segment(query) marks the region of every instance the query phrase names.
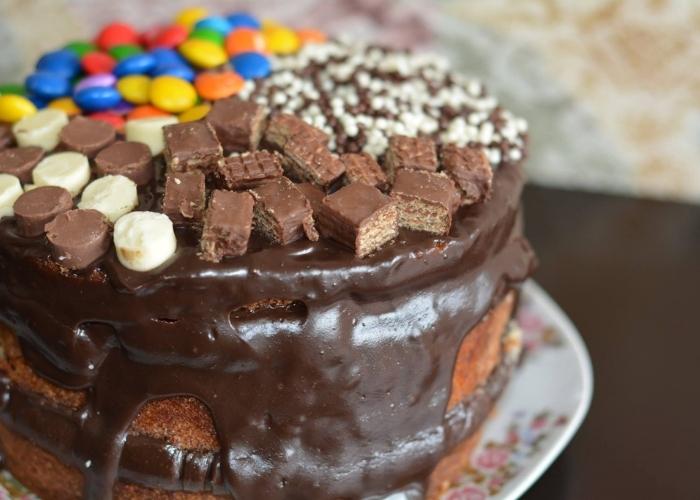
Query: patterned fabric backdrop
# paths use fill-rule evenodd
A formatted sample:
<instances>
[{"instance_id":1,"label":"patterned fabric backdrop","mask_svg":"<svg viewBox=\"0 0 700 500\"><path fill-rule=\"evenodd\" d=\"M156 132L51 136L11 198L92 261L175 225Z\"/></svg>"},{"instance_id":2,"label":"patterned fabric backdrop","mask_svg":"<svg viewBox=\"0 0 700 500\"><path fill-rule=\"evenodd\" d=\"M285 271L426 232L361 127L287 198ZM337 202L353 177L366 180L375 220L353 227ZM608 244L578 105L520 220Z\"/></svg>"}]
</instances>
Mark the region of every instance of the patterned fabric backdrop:
<instances>
[{"instance_id":1,"label":"patterned fabric backdrop","mask_svg":"<svg viewBox=\"0 0 700 500\"><path fill-rule=\"evenodd\" d=\"M299 26L318 26L333 34L346 33L395 45L442 51L464 72L481 76L506 105L530 120L532 141L528 167L532 181L545 184L700 202L700 70L700 2L689 0L447 0L293 0L245 1L233 0L199 0L214 11L223 12L242 8ZM0 81L21 80L40 52L59 46L67 40L92 35L101 24L117 18L143 27L168 20L179 8L192 4L192 0L1 0L0 5Z\"/></svg>"}]
</instances>

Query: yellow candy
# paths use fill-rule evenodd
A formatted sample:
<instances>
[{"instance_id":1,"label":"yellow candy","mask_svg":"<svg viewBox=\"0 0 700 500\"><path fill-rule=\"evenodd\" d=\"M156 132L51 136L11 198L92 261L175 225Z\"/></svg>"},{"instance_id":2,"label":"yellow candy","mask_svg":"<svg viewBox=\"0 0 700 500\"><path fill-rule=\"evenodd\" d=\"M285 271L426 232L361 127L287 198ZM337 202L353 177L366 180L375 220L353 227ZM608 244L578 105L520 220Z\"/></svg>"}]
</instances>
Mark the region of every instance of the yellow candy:
<instances>
[{"instance_id":1,"label":"yellow candy","mask_svg":"<svg viewBox=\"0 0 700 500\"><path fill-rule=\"evenodd\" d=\"M149 102L149 93L151 84L151 80L149 77L142 75L129 75L119 79L116 85L117 89L125 100L134 104L145 104Z\"/></svg>"},{"instance_id":2,"label":"yellow candy","mask_svg":"<svg viewBox=\"0 0 700 500\"><path fill-rule=\"evenodd\" d=\"M59 98L52 101L48 104L49 108L61 110L65 112L69 116L73 116L79 114L81 111L79 107L75 103L72 98L68 97L62 97L64 98Z\"/></svg>"},{"instance_id":3,"label":"yellow candy","mask_svg":"<svg viewBox=\"0 0 700 500\"><path fill-rule=\"evenodd\" d=\"M202 104L193 107L185 111L179 115L180 122L185 122L196 121L201 119L205 117L209 112L212 107L208 104Z\"/></svg>"},{"instance_id":4,"label":"yellow candy","mask_svg":"<svg viewBox=\"0 0 700 500\"><path fill-rule=\"evenodd\" d=\"M227 62L227 55L224 48L210 41L206 40L193 38L185 41L179 47L181 54L191 63L201 68L214 68L222 65Z\"/></svg>"},{"instance_id":5,"label":"yellow candy","mask_svg":"<svg viewBox=\"0 0 700 500\"><path fill-rule=\"evenodd\" d=\"M194 106L197 100L197 94L192 84L185 80L171 76L161 76L152 80L149 93L151 103L162 110L174 113L180 113Z\"/></svg>"},{"instance_id":6,"label":"yellow candy","mask_svg":"<svg viewBox=\"0 0 700 500\"><path fill-rule=\"evenodd\" d=\"M298 51L300 47L300 42L299 38L295 32L287 28L280 26L271 25L263 30L263 34L265 39L267 49L271 52L275 54L287 55L292 54Z\"/></svg>"},{"instance_id":7,"label":"yellow candy","mask_svg":"<svg viewBox=\"0 0 700 500\"><path fill-rule=\"evenodd\" d=\"M175 23L179 25L183 26L187 28L191 28L196 22L202 19L208 15L208 10L203 7L192 7L181 10L175 18Z\"/></svg>"},{"instance_id":8,"label":"yellow candy","mask_svg":"<svg viewBox=\"0 0 700 500\"><path fill-rule=\"evenodd\" d=\"M27 116L34 114L37 110L34 104L28 99L22 96L9 94L0 96L0 122L5 122L14 123Z\"/></svg>"}]
</instances>

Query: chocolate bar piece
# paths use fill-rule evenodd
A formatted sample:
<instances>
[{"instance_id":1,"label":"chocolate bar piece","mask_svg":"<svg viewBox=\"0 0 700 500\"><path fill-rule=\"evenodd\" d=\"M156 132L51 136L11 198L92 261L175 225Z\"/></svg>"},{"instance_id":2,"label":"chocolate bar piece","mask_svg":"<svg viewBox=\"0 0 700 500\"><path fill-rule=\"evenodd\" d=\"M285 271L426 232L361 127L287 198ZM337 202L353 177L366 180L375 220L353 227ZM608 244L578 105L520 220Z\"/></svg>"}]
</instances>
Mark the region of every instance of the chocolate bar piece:
<instances>
[{"instance_id":1,"label":"chocolate bar piece","mask_svg":"<svg viewBox=\"0 0 700 500\"><path fill-rule=\"evenodd\" d=\"M46 225L46 236L51 245L54 258L61 266L73 270L84 269L106 253L110 246L110 226L108 220L101 212L91 209L75 209L60 214Z\"/></svg>"},{"instance_id":2,"label":"chocolate bar piece","mask_svg":"<svg viewBox=\"0 0 700 500\"><path fill-rule=\"evenodd\" d=\"M155 173L152 160L152 156L149 147L145 144L137 142L117 142L102 150L98 153L95 159L96 172L101 176L108 175L122 175L127 177L140 186L148 184L154 176Z\"/></svg>"},{"instance_id":3,"label":"chocolate bar piece","mask_svg":"<svg viewBox=\"0 0 700 500\"><path fill-rule=\"evenodd\" d=\"M459 205L460 199L459 191L452 180L446 174L415 170L402 169L397 172L391 195L398 202L399 222L400 226L411 230L422 231L440 235L448 234L451 226L452 215Z\"/></svg>"},{"instance_id":4,"label":"chocolate bar piece","mask_svg":"<svg viewBox=\"0 0 700 500\"><path fill-rule=\"evenodd\" d=\"M239 256L246 253L251 232L253 214L254 200L250 193L215 190L212 194L209 205L204 216L204 226L201 241L201 258L213 262L219 262L226 256Z\"/></svg>"},{"instance_id":5,"label":"chocolate bar piece","mask_svg":"<svg viewBox=\"0 0 700 500\"><path fill-rule=\"evenodd\" d=\"M56 216L73 208L73 200L71 195L65 188L54 186L41 186L24 193L16 200L13 207L19 233L24 236L31 237L42 235L45 231L45 225L53 220Z\"/></svg>"},{"instance_id":6,"label":"chocolate bar piece","mask_svg":"<svg viewBox=\"0 0 700 500\"><path fill-rule=\"evenodd\" d=\"M222 157L223 151L221 146L212 127L207 121L197 121L174 124L163 127L165 144L164 155L167 164L171 170L178 172L188 171L198 169L206 172L213 171L216 167L218 160Z\"/></svg>"},{"instance_id":7,"label":"chocolate bar piece","mask_svg":"<svg viewBox=\"0 0 700 500\"><path fill-rule=\"evenodd\" d=\"M278 153L272 153L262 150L261 151L247 152L239 154L234 154L229 157L219 160L217 168L215 172L215 176L220 185L228 190L248 189L266 180L274 179L283 175L283 171Z\"/></svg>"},{"instance_id":8,"label":"chocolate bar piece","mask_svg":"<svg viewBox=\"0 0 700 500\"><path fill-rule=\"evenodd\" d=\"M301 183L295 185L304 195L309 201L311 205L314 215L315 220L319 212L321 204L323 200L326 195L325 192L316 186L310 183Z\"/></svg>"},{"instance_id":9,"label":"chocolate bar piece","mask_svg":"<svg viewBox=\"0 0 700 500\"><path fill-rule=\"evenodd\" d=\"M108 146L116 140L116 131L112 125L100 120L95 120L81 116L77 116L70 121L61 131L59 135L60 145L67 150L74 151L84 154L90 158L94 158L98 152Z\"/></svg>"},{"instance_id":10,"label":"chocolate bar piece","mask_svg":"<svg viewBox=\"0 0 700 500\"><path fill-rule=\"evenodd\" d=\"M44 151L41 147L35 146L28 146L26 147L8 148L0 151L0 173L10 174L19 178L22 183L29 183L32 181L32 171L34 168L44 156Z\"/></svg>"},{"instance_id":11,"label":"chocolate bar piece","mask_svg":"<svg viewBox=\"0 0 700 500\"><path fill-rule=\"evenodd\" d=\"M330 152L325 146L320 146L305 142L297 142L297 138L287 143L283 151L283 163L285 170L289 176L298 180L309 182L325 188L344 174L345 167L338 157Z\"/></svg>"},{"instance_id":12,"label":"chocolate bar piece","mask_svg":"<svg viewBox=\"0 0 700 500\"><path fill-rule=\"evenodd\" d=\"M441 163L446 173L454 180L461 191L462 205L474 204L490 198L492 190L492 182L493 172L489 160L482 148L466 146L462 147L452 144L445 144L441 150Z\"/></svg>"},{"instance_id":13,"label":"chocolate bar piece","mask_svg":"<svg viewBox=\"0 0 700 500\"><path fill-rule=\"evenodd\" d=\"M385 161L385 166L390 180L394 180L397 170L402 169L410 169L431 171L433 172L437 171L438 165L436 146L432 139L424 137L411 137L399 135L395 135L389 138L389 143Z\"/></svg>"},{"instance_id":14,"label":"chocolate bar piece","mask_svg":"<svg viewBox=\"0 0 700 500\"><path fill-rule=\"evenodd\" d=\"M321 130L307 123L302 119L290 114L280 113L272 116L269 121L265 135L265 141L271 145L283 151L286 145L291 141L302 142L308 144L310 149L315 149L320 146L327 147L329 139L328 135Z\"/></svg>"},{"instance_id":15,"label":"chocolate bar piece","mask_svg":"<svg viewBox=\"0 0 700 500\"><path fill-rule=\"evenodd\" d=\"M373 157L366 153L348 153L340 156L340 159L343 163L345 167L345 176L347 183L361 182L377 188L381 190L386 189L388 182L387 176Z\"/></svg>"},{"instance_id":16,"label":"chocolate bar piece","mask_svg":"<svg viewBox=\"0 0 700 500\"><path fill-rule=\"evenodd\" d=\"M363 183L353 183L324 198L317 218L321 233L355 250L355 254L362 258L377 250L385 244L398 236L398 215L396 202L376 188Z\"/></svg>"},{"instance_id":17,"label":"chocolate bar piece","mask_svg":"<svg viewBox=\"0 0 700 500\"><path fill-rule=\"evenodd\" d=\"M249 151L257 149L263 132L266 115L264 107L253 102L240 100L237 96L215 101L205 120L212 126L225 153Z\"/></svg>"},{"instance_id":18,"label":"chocolate bar piece","mask_svg":"<svg viewBox=\"0 0 700 500\"><path fill-rule=\"evenodd\" d=\"M205 208L205 175L200 171L192 171L188 172L171 172L166 175L165 192L162 205L163 213L169 216L172 221L176 223L184 222L201 219Z\"/></svg>"},{"instance_id":19,"label":"chocolate bar piece","mask_svg":"<svg viewBox=\"0 0 700 500\"><path fill-rule=\"evenodd\" d=\"M309 201L295 185L287 177L281 177L272 181L266 182L250 190L256 201L254 216L255 229L260 232L267 238L277 244L285 245L297 240L305 234L309 240L315 241L319 238L315 228L311 205Z\"/></svg>"}]
</instances>

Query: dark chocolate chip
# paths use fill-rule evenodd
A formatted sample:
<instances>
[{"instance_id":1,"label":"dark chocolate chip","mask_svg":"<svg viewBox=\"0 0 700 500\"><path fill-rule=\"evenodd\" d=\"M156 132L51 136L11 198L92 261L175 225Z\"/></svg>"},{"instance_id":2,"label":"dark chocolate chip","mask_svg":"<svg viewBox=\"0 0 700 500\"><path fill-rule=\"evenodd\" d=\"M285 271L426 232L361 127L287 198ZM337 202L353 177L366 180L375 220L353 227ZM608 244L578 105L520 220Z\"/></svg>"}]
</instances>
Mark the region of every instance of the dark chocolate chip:
<instances>
[{"instance_id":1,"label":"dark chocolate chip","mask_svg":"<svg viewBox=\"0 0 700 500\"><path fill-rule=\"evenodd\" d=\"M39 236L45 232L45 225L52 221L56 216L73 208L73 201L69 192L64 188L53 186L40 186L24 193L15 201L13 209L18 227L18 232L24 236L30 237Z\"/></svg>"},{"instance_id":2,"label":"dark chocolate chip","mask_svg":"<svg viewBox=\"0 0 700 500\"><path fill-rule=\"evenodd\" d=\"M28 146L26 147L9 148L0 151L0 173L4 173L13 175L19 178L22 183L29 183L32 179L32 171L43 157L44 153L42 148L35 146Z\"/></svg>"},{"instance_id":3,"label":"dark chocolate chip","mask_svg":"<svg viewBox=\"0 0 700 500\"><path fill-rule=\"evenodd\" d=\"M61 266L73 270L84 269L106 253L110 245L110 225L105 216L97 210L87 209L75 209L60 214L45 226L47 238L51 245L54 258Z\"/></svg>"},{"instance_id":4,"label":"dark chocolate chip","mask_svg":"<svg viewBox=\"0 0 700 500\"><path fill-rule=\"evenodd\" d=\"M251 232L253 215L254 200L250 193L215 190L212 194L210 202L205 214L201 243L201 257L205 260L216 262L227 256L239 256L246 253Z\"/></svg>"},{"instance_id":5,"label":"dark chocolate chip","mask_svg":"<svg viewBox=\"0 0 700 500\"><path fill-rule=\"evenodd\" d=\"M113 126L101 120L95 120L81 116L77 116L70 121L61 131L59 137L61 146L66 149L84 154L90 158L94 158L98 152L108 146L116 140L116 132Z\"/></svg>"},{"instance_id":6,"label":"dark chocolate chip","mask_svg":"<svg viewBox=\"0 0 700 500\"><path fill-rule=\"evenodd\" d=\"M147 184L154 177L154 170L151 153L149 147L143 143L135 142L116 142L99 152L95 159L96 170L99 176L110 175L122 175L129 178L139 186Z\"/></svg>"}]
</instances>

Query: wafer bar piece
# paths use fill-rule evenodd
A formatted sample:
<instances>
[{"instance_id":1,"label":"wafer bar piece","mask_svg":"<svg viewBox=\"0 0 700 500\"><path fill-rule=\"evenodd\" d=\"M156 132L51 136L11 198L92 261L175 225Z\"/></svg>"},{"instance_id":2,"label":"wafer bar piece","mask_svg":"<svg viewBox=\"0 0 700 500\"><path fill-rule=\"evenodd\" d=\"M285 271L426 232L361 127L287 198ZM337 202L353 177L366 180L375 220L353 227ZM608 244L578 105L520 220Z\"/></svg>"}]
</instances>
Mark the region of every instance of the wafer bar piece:
<instances>
[{"instance_id":1,"label":"wafer bar piece","mask_svg":"<svg viewBox=\"0 0 700 500\"><path fill-rule=\"evenodd\" d=\"M184 222L201 219L205 208L205 175L200 171L192 171L190 172L174 172L168 173L166 177L165 190L162 207L164 213L169 216L172 221L176 223Z\"/></svg>"},{"instance_id":2,"label":"wafer bar piece","mask_svg":"<svg viewBox=\"0 0 700 500\"><path fill-rule=\"evenodd\" d=\"M279 113L272 116L269 121L264 137L266 142L283 151L285 147L292 139L298 142L304 142L310 145L327 147L329 139L328 135L321 130L307 123L302 119L290 114L283 113Z\"/></svg>"},{"instance_id":3,"label":"wafer bar piece","mask_svg":"<svg viewBox=\"0 0 700 500\"><path fill-rule=\"evenodd\" d=\"M204 227L202 232L200 257L205 260L213 262L219 262L225 257L229 256L233 257L242 255L246 253L251 232L253 216L254 200L250 193L215 190L212 194L204 219Z\"/></svg>"},{"instance_id":4,"label":"wafer bar piece","mask_svg":"<svg viewBox=\"0 0 700 500\"><path fill-rule=\"evenodd\" d=\"M385 165L389 179L393 181L397 170L402 169L407 169L424 170L433 172L437 171L438 165L437 155L435 143L432 139L425 137L411 137L400 135L395 135L390 138L385 160Z\"/></svg>"},{"instance_id":5,"label":"wafer bar piece","mask_svg":"<svg viewBox=\"0 0 700 500\"><path fill-rule=\"evenodd\" d=\"M246 189L254 187L264 181L280 177L283 175L283 171L278 153L261 150L260 151L248 152L238 154L234 154L229 157L219 160L217 168L215 172L215 176L220 186L227 189L232 190Z\"/></svg>"},{"instance_id":6,"label":"wafer bar piece","mask_svg":"<svg viewBox=\"0 0 700 500\"><path fill-rule=\"evenodd\" d=\"M363 183L353 183L324 198L317 218L321 233L355 250L355 254L361 258L370 254L398 236L398 214L396 202L390 197L382 193L376 188Z\"/></svg>"},{"instance_id":7,"label":"wafer bar piece","mask_svg":"<svg viewBox=\"0 0 700 500\"><path fill-rule=\"evenodd\" d=\"M304 195L309 201L311 205L313 212L315 221L318 214L323 200L326 195L325 192L316 186L310 183L300 183L295 185Z\"/></svg>"},{"instance_id":8,"label":"wafer bar piece","mask_svg":"<svg viewBox=\"0 0 700 500\"><path fill-rule=\"evenodd\" d=\"M343 163L345 167L345 179L347 183L361 182L377 188L383 191L388 185L388 180L386 175L374 158L370 155L366 153L348 153L340 156L340 159Z\"/></svg>"},{"instance_id":9,"label":"wafer bar piece","mask_svg":"<svg viewBox=\"0 0 700 500\"><path fill-rule=\"evenodd\" d=\"M294 184L286 177L279 178L262 184L249 191L256 200L254 215L254 221L255 229L260 232L268 239L278 244L285 245L297 240L304 235L312 241L318 240L318 233L314 225L312 210L310 202Z\"/></svg>"},{"instance_id":10,"label":"wafer bar piece","mask_svg":"<svg viewBox=\"0 0 700 500\"><path fill-rule=\"evenodd\" d=\"M253 102L242 100L236 97L232 97L215 101L206 119L212 126L226 154L237 152L256 150L260 141L264 128L266 116L264 107Z\"/></svg>"},{"instance_id":11,"label":"wafer bar piece","mask_svg":"<svg viewBox=\"0 0 700 500\"><path fill-rule=\"evenodd\" d=\"M444 170L455 182L461 191L461 205L475 204L490 198L492 191L492 184L493 172L489 160L482 148L467 146L461 147L454 144L445 144L441 150L441 163Z\"/></svg>"},{"instance_id":12,"label":"wafer bar piece","mask_svg":"<svg viewBox=\"0 0 700 500\"><path fill-rule=\"evenodd\" d=\"M330 152L325 146L320 146L303 141L298 142L296 138L287 143L283 151L283 163L285 170L291 177L301 181L310 182L324 188L328 186L343 175L345 167L338 157Z\"/></svg>"},{"instance_id":13,"label":"wafer bar piece","mask_svg":"<svg viewBox=\"0 0 700 500\"><path fill-rule=\"evenodd\" d=\"M211 125L205 121L194 121L165 126L163 129L165 142L164 156L170 169L177 172L188 171L197 169L207 172L214 170L223 153L222 148Z\"/></svg>"},{"instance_id":14,"label":"wafer bar piece","mask_svg":"<svg viewBox=\"0 0 700 500\"><path fill-rule=\"evenodd\" d=\"M412 230L423 231L444 236L449 233L454 211L458 208L460 199L459 192L453 181L446 174L402 169L397 172L396 179L391 192L391 196L398 201L399 226Z\"/></svg>"}]
</instances>

